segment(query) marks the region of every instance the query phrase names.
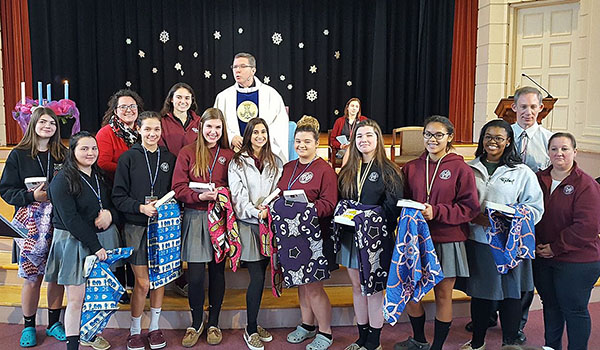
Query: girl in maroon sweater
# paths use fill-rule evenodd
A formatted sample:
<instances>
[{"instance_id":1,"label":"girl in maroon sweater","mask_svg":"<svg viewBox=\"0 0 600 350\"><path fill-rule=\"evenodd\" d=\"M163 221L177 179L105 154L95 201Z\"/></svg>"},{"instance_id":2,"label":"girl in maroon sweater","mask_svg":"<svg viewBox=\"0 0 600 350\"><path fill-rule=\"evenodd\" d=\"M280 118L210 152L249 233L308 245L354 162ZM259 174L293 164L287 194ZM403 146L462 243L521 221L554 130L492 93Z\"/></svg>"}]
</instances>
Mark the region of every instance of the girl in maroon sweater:
<instances>
[{"instance_id":1,"label":"girl in maroon sweater","mask_svg":"<svg viewBox=\"0 0 600 350\"><path fill-rule=\"evenodd\" d=\"M473 172L460 155L449 153L454 131L453 125L445 116L431 116L424 121L424 143L426 150L420 158L409 162L403 168L405 183L405 197L425 204L426 209L421 212L428 223L431 235L445 278L434 287L436 307L434 339L430 349L441 350L449 331L452 318L452 291L457 277L468 277L469 273L464 242L467 238L469 233L468 223L479 214L480 208ZM414 336L403 342L396 344L395 350L419 349L428 348L424 330L425 312L421 303L410 302L406 306L413 330Z\"/></svg>"},{"instance_id":2,"label":"girl in maroon sweater","mask_svg":"<svg viewBox=\"0 0 600 350\"><path fill-rule=\"evenodd\" d=\"M348 143L343 145L336 139L338 136L345 135L349 141L357 123L368 118L361 114L361 101L357 98L352 98L346 103L343 116L336 119L330 136L329 143L332 148L332 155L339 159L343 158L346 150L350 144Z\"/></svg>"},{"instance_id":3,"label":"girl in maroon sweater","mask_svg":"<svg viewBox=\"0 0 600 350\"><path fill-rule=\"evenodd\" d=\"M592 177L582 171L574 160L577 152L575 138L570 133L556 133L549 140L548 150L552 166L537 173L538 179L544 195L544 213L542 219L536 226L536 258L533 262L534 282L543 303L545 334L545 345L557 350L562 349L562 335L566 321L569 349L586 349L590 335L591 323L588 307L591 290L600 276L600 220L598 214L600 203L600 187Z\"/></svg>"},{"instance_id":4,"label":"girl in maroon sweater","mask_svg":"<svg viewBox=\"0 0 600 350\"><path fill-rule=\"evenodd\" d=\"M209 108L203 113L199 124L201 129L196 142L182 148L177 159L173 175L172 187L176 194L176 199L184 203L185 207L183 215L182 230L182 260L188 262L189 287L188 292L188 297L192 315L192 326L187 329L181 344L185 347L191 347L195 345L204 329L203 316L205 266L208 262L209 278L209 302L210 306L208 323L207 342L212 345L220 344L223 335L218 327L218 320L225 290L225 280L224 275L225 259L220 263L216 263L208 229L207 209L209 201L215 201L217 196L216 188L228 186L228 165L234 154L229 148L225 120L221 111L216 108ZM213 183L215 190L198 193L189 187L189 182Z\"/></svg>"},{"instance_id":5,"label":"girl in maroon sweater","mask_svg":"<svg viewBox=\"0 0 600 350\"><path fill-rule=\"evenodd\" d=\"M195 142L198 135L200 118L197 114L197 105L195 95L191 86L185 83L176 83L169 91L160 113L162 116L161 123L163 132L159 144L166 147L173 154L177 156L180 150L185 146Z\"/></svg>"},{"instance_id":6,"label":"girl in maroon sweater","mask_svg":"<svg viewBox=\"0 0 600 350\"><path fill-rule=\"evenodd\" d=\"M330 267L335 266L335 258L333 254L333 245L328 232L334 209L338 201L337 182L337 175L330 165L316 154L319 137L319 123L314 117L305 116L299 121L295 134L295 149L300 158L284 165L282 175L278 183L278 188L282 190L304 190L308 200L315 205L323 238L323 253L328 260ZM311 337L316 337L314 341L306 346L307 350L327 349L333 342L331 333L331 305L328 297L323 288L323 281L298 286L298 294L303 323L287 336L288 343L299 343ZM318 325L318 334L316 328L315 321Z\"/></svg>"}]
</instances>

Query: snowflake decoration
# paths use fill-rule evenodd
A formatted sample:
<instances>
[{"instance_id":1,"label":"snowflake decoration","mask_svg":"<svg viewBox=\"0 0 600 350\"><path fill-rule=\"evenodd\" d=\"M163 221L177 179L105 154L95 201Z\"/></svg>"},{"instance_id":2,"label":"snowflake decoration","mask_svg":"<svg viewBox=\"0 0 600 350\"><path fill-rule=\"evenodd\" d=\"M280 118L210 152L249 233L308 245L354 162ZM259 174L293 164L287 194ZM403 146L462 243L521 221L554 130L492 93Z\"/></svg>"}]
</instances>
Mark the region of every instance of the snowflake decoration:
<instances>
[{"instance_id":1,"label":"snowflake decoration","mask_svg":"<svg viewBox=\"0 0 600 350\"><path fill-rule=\"evenodd\" d=\"M184 72L182 69L180 72L181 76L185 75L184 74Z\"/></svg>"},{"instance_id":2,"label":"snowflake decoration","mask_svg":"<svg viewBox=\"0 0 600 350\"><path fill-rule=\"evenodd\" d=\"M272 40L275 45L280 45L280 44L283 40L281 34L276 32L272 35Z\"/></svg>"},{"instance_id":3,"label":"snowflake decoration","mask_svg":"<svg viewBox=\"0 0 600 350\"><path fill-rule=\"evenodd\" d=\"M158 71L159 70L155 67L153 67L152 72L152 73L156 74Z\"/></svg>"},{"instance_id":4,"label":"snowflake decoration","mask_svg":"<svg viewBox=\"0 0 600 350\"><path fill-rule=\"evenodd\" d=\"M340 52L341 51L335 51L334 56L335 58L339 60L341 55Z\"/></svg>"},{"instance_id":5,"label":"snowflake decoration","mask_svg":"<svg viewBox=\"0 0 600 350\"><path fill-rule=\"evenodd\" d=\"M225 80L227 79L227 76L224 72L221 76L222 79Z\"/></svg>"},{"instance_id":6,"label":"snowflake decoration","mask_svg":"<svg viewBox=\"0 0 600 350\"><path fill-rule=\"evenodd\" d=\"M127 87L131 87L132 83L130 81L126 81L125 84Z\"/></svg>"},{"instance_id":7,"label":"snowflake decoration","mask_svg":"<svg viewBox=\"0 0 600 350\"><path fill-rule=\"evenodd\" d=\"M219 40L221 38L221 34L220 31L215 31L213 34L215 40Z\"/></svg>"},{"instance_id":8,"label":"snowflake decoration","mask_svg":"<svg viewBox=\"0 0 600 350\"><path fill-rule=\"evenodd\" d=\"M313 89L310 90L306 92L306 97L308 101L314 102L317 98L317 91L316 91Z\"/></svg>"},{"instance_id":9,"label":"snowflake decoration","mask_svg":"<svg viewBox=\"0 0 600 350\"><path fill-rule=\"evenodd\" d=\"M194 58L197 58L198 57L198 53L196 52L194 52L193 55Z\"/></svg>"},{"instance_id":10,"label":"snowflake decoration","mask_svg":"<svg viewBox=\"0 0 600 350\"><path fill-rule=\"evenodd\" d=\"M175 69L177 70L181 70L181 65L178 61L174 66Z\"/></svg>"},{"instance_id":11,"label":"snowflake decoration","mask_svg":"<svg viewBox=\"0 0 600 350\"><path fill-rule=\"evenodd\" d=\"M241 34L242 34L244 30L243 29L241 26L239 29L238 27L238 33Z\"/></svg>"},{"instance_id":12,"label":"snowflake decoration","mask_svg":"<svg viewBox=\"0 0 600 350\"><path fill-rule=\"evenodd\" d=\"M292 90L293 86L292 84L288 84L287 86L288 90Z\"/></svg>"},{"instance_id":13,"label":"snowflake decoration","mask_svg":"<svg viewBox=\"0 0 600 350\"><path fill-rule=\"evenodd\" d=\"M309 71L313 74L315 74L317 72L317 68L316 65L311 65L309 69Z\"/></svg>"},{"instance_id":14,"label":"snowflake decoration","mask_svg":"<svg viewBox=\"0 0 600 350\"><path fill-rule=\"evenodd\" d=\"M125 41L127 45L131 45L132 41L130 38L126 38L126 40Z\"/></svg>"},{"instance_id":15,"label":"snowflake decoration","mask_svg":"<svg viewBox=\"0 0 600 350\"><path fill-rule=\"evenodd\" d=\"M346 84L348 87L352 86L352 80L351 82L350 80L346 82Z\"/></svg>"},{"instance_id":16,"label":"snowflake decoration","mask_svg":"<svg viewBox=\"0 0 600 350\"><path fill-rule=\"evenodd\" d=\"M323 34L326 36L330 35L329 34L329 30L328 29L324 29L326 30L323 30Z\"/></svg>"},{"instance_id":17,"label":"snowflake decoration","mask_svg":"<svg viewBox=\"0 0 600 350\"><path fill-rule=\"evenodd\" d=\"M181 45L179 45L178 48L179 51L183 51L183 46Z\"/></svg>"},{"instance_id":18,"label":"snowflake decoration","mask_svg":"<svg viewBox=\"0 0 600 350\"><path fill-rule=\"evenodd\" d=\"M163 30L160 34L159 37L159 41L163 42L164 45L169 39L169 33L167 31Z\"/></svg>"},{"instance_id":19,"label":"snowflake decoration","mask_svg":"<svg viewBox=\"0 0 600 350\"><path fill-rule=\"evenodd\" d=\"M209 70L205 70L204 72L204 76L207 80L208 79L211 77L211 72Z\"/></svg>"},{"instance_id":20,"label":"snowflake decoration","mask_svg":"<svg viewBox=\"0 0 600 350\"><path fill-rule=\"evenodd\" d=\"M264 76L263 83L265 84L269 84L270 82L270 77L268 76Z\"/></svg>"},{"instance_id":21,"label":"snowflake decoration","mask_svg":"<svg viewBox=\"0 0 600 350\"><path fill-rule=\"evenodd\" d=\"M335 109L334 112L335 115L339 115L339 110L337 109Z\"/></svg>"},{"instance_id":22,"label":"snowflake decoration","mask_svg":"<svg viewBox=\"0 0 600 350\"><path fill-rule=\"evenodd\" d=\"M298 45L299 48L302 49L304 48L304 43L302 42L301 41Z\"/></svg>"},{"instance_id":23,"label":"snowflake decoration","mask_svg":"<svg viewBox=\"0 0 600 350\"><path fill-rule=\"evenodd\" d=\"M145 52L141 50L138 51L138 56L141 58L145 58Z\"/></svg>"},{"instance_id":24,"label":"snowflake decoration","mask_svg":"<svg viewBox=\"0 0 600 350\"><path fill-rule=\"evenodd\" d=\"M279 77L281 81L283 81L287 78L283 75L279 75L281 76Z\"/></svg>"}]
</instances>

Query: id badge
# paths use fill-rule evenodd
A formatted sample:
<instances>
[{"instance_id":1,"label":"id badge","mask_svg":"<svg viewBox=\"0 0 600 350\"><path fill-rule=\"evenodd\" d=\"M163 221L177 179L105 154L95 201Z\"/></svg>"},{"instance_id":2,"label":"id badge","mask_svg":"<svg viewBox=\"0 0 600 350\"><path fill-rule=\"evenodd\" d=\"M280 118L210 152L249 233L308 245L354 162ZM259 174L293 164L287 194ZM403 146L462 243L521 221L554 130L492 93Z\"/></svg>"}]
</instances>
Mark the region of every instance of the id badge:
<instances>
[{"instance_id":1,"label":"id badge","mask_svg":"<svg viewBox=\"0 0 600 350\"><path fill-rule=\"evenodd\" d=\"M145 204L148 204L154 201L158 200L158 197L156 196L145 196Z\"/></svg>"}]
</instances>

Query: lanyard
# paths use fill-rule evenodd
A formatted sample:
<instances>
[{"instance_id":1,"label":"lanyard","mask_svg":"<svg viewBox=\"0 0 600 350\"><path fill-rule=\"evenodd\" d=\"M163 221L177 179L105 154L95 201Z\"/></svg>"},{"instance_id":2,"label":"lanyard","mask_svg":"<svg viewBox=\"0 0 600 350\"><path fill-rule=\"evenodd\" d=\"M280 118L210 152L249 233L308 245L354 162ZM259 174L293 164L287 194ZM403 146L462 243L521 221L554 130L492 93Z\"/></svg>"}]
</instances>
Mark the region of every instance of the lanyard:
<instances>
[{"instance_id":1,"label":"lanyard","mask_svg":"<svg viewBox=\"0 0 600 350\"><path fill-rule=\"evenodd\" d=\"M359 165L357 176L357 181L358 197L357 199L360 203L360 198L364 184L368 176L374 160L374 158L369 161L365 170L365 173L361 175L361 171L362 165Z\"/></svg>"},{"instance_id":2,"label":"lanyard","mask_svg":"<svg viewBox=\"0 0 600 350\"><path fill-rule=\"evenodd\" d=\"M47 177L48 177L50 166L50 153L48 153L47 169L47 173L46 171L44 171L41 160L39 156L38 154L37 157L38 163L42 171L42 174Z\"/></svg>"},{"instance_id":3,"label":"lanyard","mask_svg":"<svg viewBox=\"0 0 600 350\"><path fill-rule=\"evenodd\" d=\"M317 157L315 156L302 171L295 179L294 176L297 169L299 162L299 158L296 163L292 174L289 181L288 182L288 190L290 190L293 185L299 178L299 177L303 175L304 173Z\"/></svg>"},{"instance_id":4,"label":"lanyard","mask_svg":"<svg viewBox=\"0 0 600 350\"><path fill-rule=\"evenodd\" d=\"M213 160L213 162L211 166L208 170L209 174L209 183L212 183L212 178L213 172L216 162L217 159L219 155L220 149L220 145L219 145L216 152L215 156Z\"/></svg>"},{"instance_id":5,"label":"lanyard","mask_svg":"<svg viewBox=\"0 0 600 350\"><path fill-rule=\"evenodd\" d=\"M160 161L160 148L157 148L158 155L157 159L157 163L155 173L153 178L152 176L151 169L147 152L146 148L142 145L144 152L145 156L148 170L149 171L149 175L151 187L151 196L154 196L154 188L158 174L159 167Z\"/></svg>"},{"instance_id":6,"label":"lanyard","mask_svg":"<svg viewBox=\"0 0 600 350\"><path fill-rule=\"evenodd\" d=\"M447 153L439 159L437 163L430 184L429 173L429 161L430 157L428 153L426 163L426 184L427 198L426 202L429 203L431 191L433 186L434 181L436 177L439 167L442 162L442 160L447 154Z\"/></svg>"},{"instance_id":7,"label":"lanyard","mask_svg":"<svg viewBox=\"0 0 600 350\"><path fill-rule=\"evenodd\" d=\"M103 209L103 207L101 199L100 188L98 179L97 174L94 174L95 180L96 180L97 190L92 187L92 186L83 175L80 174L80 176L85 182L93 192L96 196L98 200L99 205L101 210Z\"/></svg>"}]
</instances>

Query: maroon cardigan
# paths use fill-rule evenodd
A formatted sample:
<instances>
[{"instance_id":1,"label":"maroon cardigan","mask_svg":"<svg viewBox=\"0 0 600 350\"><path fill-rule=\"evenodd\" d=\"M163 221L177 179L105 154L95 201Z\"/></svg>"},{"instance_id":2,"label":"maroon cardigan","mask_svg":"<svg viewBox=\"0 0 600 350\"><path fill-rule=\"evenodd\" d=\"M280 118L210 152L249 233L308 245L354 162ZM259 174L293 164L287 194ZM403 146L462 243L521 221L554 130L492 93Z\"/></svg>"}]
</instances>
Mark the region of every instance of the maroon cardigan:
<instances>
[{"instance_id":1,"label":"maroon cardigan","mask_svg":"<svg viewBox=\"0 0 600 350\"><path fill-rule=\"evenodd\" d=\"M188 118L192 118L185 129L180 121L170 113L162 117L161 122L162 129L161 138L159 142L159 145L167 147L168 150L177 157L181 149L185 146L194 143L197 139L198 133L200 132L199 127L200 117L196 115L193 111L189 111Z\"/></svg>"},{"instance_id":2,"label":"maroon cardigan","mask_svg":"<svg viewBox=\"0 0 600 350\"><path fill-rule=\"evenodd\" d=\"M333 156L335 156L335 153L341 148L341 144L340 143L336 138L336 137L341 135L346 118L347 117L343 116L336 119L332 131L330 135L329 144L332 147L333 151ZM358 122L362 121L367 119L367 117L362 115L358 117ZM355 123L357 123L356 120Z\"/></svg>"}]
</instances>

